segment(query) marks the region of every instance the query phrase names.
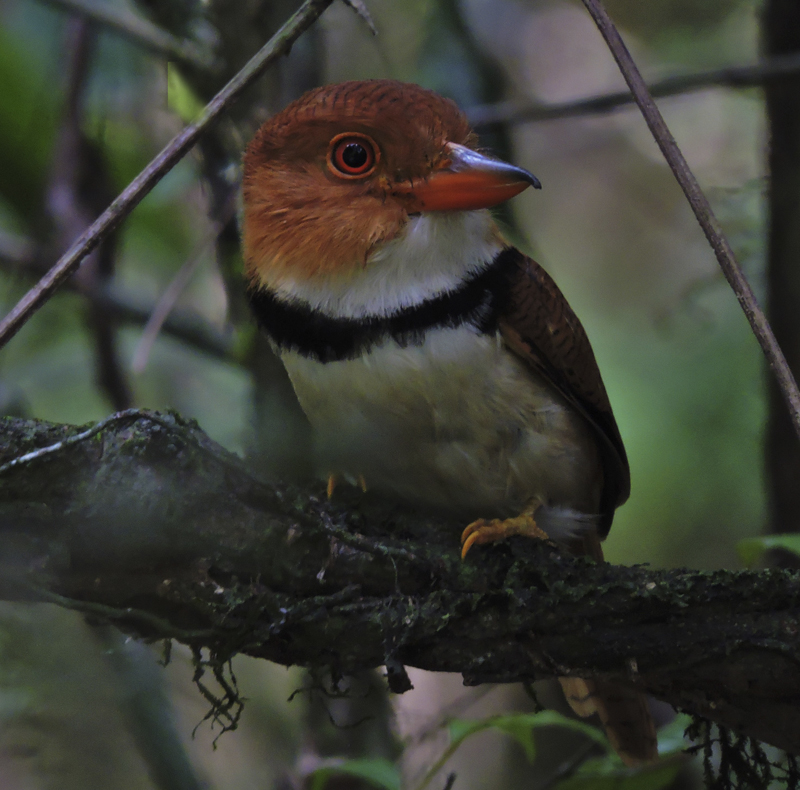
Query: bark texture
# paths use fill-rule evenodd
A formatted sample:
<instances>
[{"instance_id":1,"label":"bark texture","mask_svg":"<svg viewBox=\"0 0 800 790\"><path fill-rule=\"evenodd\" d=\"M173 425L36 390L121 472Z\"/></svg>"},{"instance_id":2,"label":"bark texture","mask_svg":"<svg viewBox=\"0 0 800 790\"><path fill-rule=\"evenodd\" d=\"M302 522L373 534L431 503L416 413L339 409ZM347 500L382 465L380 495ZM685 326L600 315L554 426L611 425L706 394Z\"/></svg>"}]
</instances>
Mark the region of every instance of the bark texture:
<instances>
[{"instance_id":1,"label":"bark texture","mask_svg":"<svg viewBox=\"0 0 800 790\"><path fill-rule=\"evenodd\" d=\"M473 550L463 564L458 555L459 525L347 491L328 503L321 488L305 490L255 480L241 461L211 441L195 424L175 416L132 411L107 421L93 432L67 426L8 418L0 424L0 596L8 600L46 600L73 606L145 638L174 638L224 657L238 651L282 663L330 668L335 675L385 664L393 689L408 687L403 665L462 673L466 683L507 682L557 675L612 678L640 688L659 698L792 752L800 753L800 665L797 660L800 623L800 573L783 569L752 572L666 570L593 564L587 559L564 556L550 546L521 538ZM52 451L9 463L44 446Z\"/></svg>"}]
</instances>

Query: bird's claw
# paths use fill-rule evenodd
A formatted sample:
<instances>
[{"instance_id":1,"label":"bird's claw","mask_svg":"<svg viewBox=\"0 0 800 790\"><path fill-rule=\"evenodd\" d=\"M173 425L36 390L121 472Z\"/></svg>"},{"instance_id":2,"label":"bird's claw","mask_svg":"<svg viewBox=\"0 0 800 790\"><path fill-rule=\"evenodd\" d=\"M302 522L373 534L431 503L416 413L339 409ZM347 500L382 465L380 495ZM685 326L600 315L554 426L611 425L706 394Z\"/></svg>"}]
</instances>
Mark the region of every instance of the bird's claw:
<instances>
[{"instance_id":1,"label":"bird's claw","mask_svg":"<svg viewBox=\"0 0 800 790\"><path fill-rule=\"evenodd\" d=\"M461 537L461 555L462 561L471 547L476 544L482 544L504 539L514 535L521 535L537 539L549 541L549 537L536 523L531 513L524 513L519 516L503 520L499 519L478 519L467 526L464 530Z\"/></svg>"},{"instance_id":2,"label":"bird's claw","mask_svg":"<svg viewBox=\"0 0 800 790\"><path fill-rule=\"evenodd\" d=\"M332 499L333 495L339 481L339 475L333 473L328 476L327 485L326 491L328 500Z\"/></svg>"},{"instance_id":3,"label":"bird's claw","mask_svg":"<svg viewBox=\"0 0 800 790\"><path fill-rule=\"evenodd\" d=\"M336 473L331 473L328 477L326 490L328 500L332 499L335 490L339 482L341 482L342 476ZM367 484L364 475L359 474L356 481L363 494L367 492Z\"/></svg>"}]
</instances>

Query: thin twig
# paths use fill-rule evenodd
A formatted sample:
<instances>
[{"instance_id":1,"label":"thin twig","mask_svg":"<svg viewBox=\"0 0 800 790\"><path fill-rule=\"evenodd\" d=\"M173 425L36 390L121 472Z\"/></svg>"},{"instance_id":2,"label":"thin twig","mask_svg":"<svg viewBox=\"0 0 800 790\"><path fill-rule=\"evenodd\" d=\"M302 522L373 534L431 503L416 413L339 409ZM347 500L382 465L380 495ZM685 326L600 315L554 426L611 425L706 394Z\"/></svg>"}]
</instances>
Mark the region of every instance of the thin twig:
<instances>
[{"instance_id":1,"label":"thin twig","mask_svg":"<svg viewBox=\"0 0 800 790\"><path fill-rule=\"evenodd\" d=\"M222 67L214 54L192 41L180 39L146 19L110 2L100 2L96 0L42 0L47 3L69 13L83 17L118 33L130 41L156 54L208 71L217 71Z\"/></svg>"},{"instance_id":2,"label":"thin twig","mask_svg":"<svg viewBox=\"0 0 800 790\"><path fill-rule=\"evenodd\" d=\"M0 466L0 475L16 467L28 464L38 459L60 451L65 448L84 441L93 437L115 423L133 420L147 421L155 424L168 431L175 431L177 422L175 417L144 409L131 408L108 416L87 429L50 445L32 450L5 463ZM205 436L196 431L184 434L182 438L187 444L203 451L209 451ZM218 445L212 451L219 450L227 461L230 454ZM75 426L63 426L71 429Z\"/></svg>"},{"instance_id":3,"label":"thin twig","mask_svg":"<svg viewBox=\"0 0 800 790\"><path fill-rule=\"evenodd\" d=\"M133 209L191 148L208 128L268 66L289 50L296 40L334 0L306 0L301 7L270 40L205 107L196 122L188 126L169 143L112 203L100 217L81 236L42 279L18 303L0 323L0 349L4 346L77 268L83 258L95 248Z\"/></svg>"},{"instance_id":4,"label":"thin twig","mask_svg":"<svg viewBox=\"0 0 800 790\"><path fill-rule=\"evenodd\" d=\"M91 66L92 55L95 43L95 32L90 24L79 18L68 19L63 46L63 61L62 65L64 102L53 148L43 209L54 226L57 249L63 250L84 230L92 218L86 215L92 210L87 204L86 188L81 195L80 184L88 180L86 172L88 153L81 122L82 101Z\"/></svg>"},{"instance_id":5,"label":"thin twig","mask_svg":"<svg viewBox=\"0 0 800 790\"><path fill-rule=\"evenodd\" d=\"M230 324L226 329L220 330L199 314L184 310L173 310L162 325L162 332L218 360L241 365L241 360L237 352L236 332ZM154 307L151 302L136 299L131 295L121 293L113 288L107 288L103 291L87 294L90 298L108 308L116 321L126 321L133 324L144 325L153 313Z\"/></svg>"},{"instance_id":6,"label":"thin twig","mask_svg":"<svg viewBox=\"0 0 800 790\"><path fill-rule=\"evenodd\" d=\"M202 262L206 251L215 241L226 224L235 215L236 205L233 192L228 205L224 210L226 216L220 222L213 222L210 229L196 246L193 252L180 268L157 302L143 330L133 355L130 367L134 373L141 374L146 367L153 346L164 325L173 309L178 298L188 285Z\"/></svg>"},{"instance_id":7,"label":"thin twig","mask_svg":"<svg viewBox=\"0 0 800 790\"><path fill-rule=\"evenodd\" d=\"M194 276L203 260L205 251L218 235L220 228L215 224L212 229L212 233L202 240L193 254L183 264L156 303L144 327L134 352L130 366L132 372L138 374L144 373L154 344L178 299Z\"/></svg>"},{"instance_id":8,"label":"thin twig","mask_svg":"<svg viewBox=\"0 0 800 790\"><path fill-rule=\"evenodd\" d=\"M121 623L126 622L137 622L155 632L162 638L173 638L188 643L207 640L219 635L212 629L184 629L173 625L167 620L147 611L130 607L122 608L105 604L68 598L23 578L17 579L17 585L24 588L42 602L52 603L71 610L94 616L105 622Z\"/></svg>"},{"instance_id":9,"label":"thin twig","mask_svg":"<svg viewBox=\"0 0 800 790\"><path fill-rule=\"evenodd\" d=\"M504 102L475 106L467 111L471 124L477 127L551 120L586 115L607 113L621 107L635 103L636 100L630 91L619 91L571 101L547 104L541 103ZM769 57L756 65L736 66L665 78L647 86L652 97L667 97L712 87L746 88L759 86L772 79L800 72L800 53Z\"/></svg>"},{"instance_id":10,"label":"thin twig","mask_svg":"<svg viewBox=\"0 0 800 790\"><path fill-rule=\"evenodd\" d=\"M391 559L395 557L412 562L417 561L417 557L405 549L394 546L388 546L364 536L336 526L326 513L322 513L322 525L325 531L347 546L358 549L377 556L382 556Z\"/></svg>"},{"instance_id":11,"label":"thin twig","mask_svg":"<svg viewBox=\"0 0 800 790\"><path fill-rule=\"evenodd\" d=\"M163 323L162 332L179 340L189 346L217 359L238 364L240 360L235 355L235 339L232 326L221 332L200 315L186 310L173 310ZM128 323L145 326L155 310L155 306L152 302L121 291L108 283L97 289L90 289L83 283L70 278L63 287L81 294L107 311L116 323ZM0 268L15 274L37 278L42 276L43 268L36 262L42 258L34 243L25 237L0 233Z\"/></svg>"},{"instance_id":12,"label":"thin twig","mask_svg":"<svg viewBox=\"0 0 800 790\"><path fill-rule=\"evenodd\" d=\"M377 37L378 33L377 28L363 0L344 0L342 1L358 15L366 25L372 35Z\"/></svg>"},{"instance_id":13,"label":"thin twig","mask_svg":"<svg viewBox=\"0 0 800 790\"><path fill-rule=\"evenodd\" d=\"M46 456L60 451L66 447L83 442L93 437L115 423L131 420L146 420L170 431L175 430L175 422L173 418L163 416L156 412L144 409L131 408L110 415L83 431L47 446L38 448L15 458L10 461L0 465L0 475L12 469L32 462ZM188 444L203 448L201 440L193 436L186 436Z\"/></svg>"},{"instance_id":14,"label":"thin twig","mask_svg":"<svg viewBox=\"0 0 800 790\"><path fill-rule=\"evenodd\" d=\"M795 431L800 438L800 393L793 375L768 322L756 299L714 214L709 203L670 132L629 52L600 0L582 0L607 43L655 139L686 196L712 248L726 278L734 291L741 306L776 378L789 411Z\"/></svg>"},{"instance_id":15,"label":"thin twig","mask_svg":"<svg viewBox=\"0 0 800 790\"><path fill-rule=\"evenodd\" d=\"M133 418L145 417L154 421L161 422L150 413L135 409L130 409L110 415L86 430L50 445L36 449L0 465L0 475L12 469L32 462L43 457L59 451L66 447L79 443L93 437L113 423Z\"/></svg>"},{"instance_id":16,"label":"thin twig","mask_svg":"<svg viewBox=\"0 0 800 790\"><path fill-rule=\"evenodd\" d=\"M96 28L83 17L72 17L67 25L64 48L65 101L53 151L50 177L43 210L55 231L54 248L62 252L85 230L113 196L104 159L86 137L82 127L83 101L96 43ZM95 302L90 302L86 314L87 327L94 350L95 377L99 388L116 412L132 407L132 392L117 353L116 328L108 311ZM117 248L115 234L110 234L86 260L75 279L90 291L102 288L113 275Z\"/></svg>"}]
</instances>

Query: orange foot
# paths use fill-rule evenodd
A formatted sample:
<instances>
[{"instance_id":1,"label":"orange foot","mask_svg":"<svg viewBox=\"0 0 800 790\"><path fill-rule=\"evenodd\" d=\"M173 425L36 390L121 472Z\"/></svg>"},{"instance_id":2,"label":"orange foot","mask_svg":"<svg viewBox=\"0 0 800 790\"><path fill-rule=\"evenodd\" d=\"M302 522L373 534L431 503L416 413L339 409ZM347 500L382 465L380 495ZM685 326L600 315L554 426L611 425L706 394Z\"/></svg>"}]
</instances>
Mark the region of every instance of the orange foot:
<instances>
[{"instance_id":1,"label":"orange foot","mask_svg":"<svg viewBox=\"0 0 800 790\"><path fill-rule=\"evenodd\" d=\"M336 473L333 473L328 476L327 487L327 499L332 499L335 490L338 484L342 480L342 476ZM365 493L367 492L367 484L363 475L358 475L357 479L357 483L361 490Z\"/></svg>"},{"instance_id":2,"label":"orange foot","mask_svg":"<svg viewBox=\"0 0 800 790\"><path fill-rule=\"evenodd\" d=\"M549 536L537 525L534 519L534 515L541 503L537 501L517 517L506 519L493 519L489 521L485 519L479 519L469 524L463 532L461 538L461 559L465 558L468 551L474 544L482 544L504 539L513 535L521 535L542 540L549 540Z\"/></svg>"},{"instance_id":3,"label":"orange foot","mask_svg":"<svg viewBox=\"0 0 800 790\"><path fill-rule=\"evenodd\" d=\"M333 473L328 476L326 493L329 500L332 499L335 490L340 480L340 475Z\"/></svg>"}]
</instances>

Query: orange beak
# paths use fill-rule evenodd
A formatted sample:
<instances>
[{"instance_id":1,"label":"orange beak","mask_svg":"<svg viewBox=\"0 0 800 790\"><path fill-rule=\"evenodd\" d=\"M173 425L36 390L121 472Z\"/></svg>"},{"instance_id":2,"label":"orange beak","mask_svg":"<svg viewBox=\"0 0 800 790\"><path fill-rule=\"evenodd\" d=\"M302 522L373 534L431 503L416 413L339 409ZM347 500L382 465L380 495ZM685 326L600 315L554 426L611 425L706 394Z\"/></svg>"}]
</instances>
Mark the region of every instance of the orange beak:
<instances>
[{"instance_id":1,"label":"orange beak","mask_svg":"<svg viewBox=\"0 0 800 790\"><path fill-rule=\"evenodd\" d=\"M409 200L408 212L472 210L491 207L507 200L531 186L537 189L542 188L539 180L526 170L479 153L459 144L446 143L450 161L425 180L395 187L393 193L406 196Z\"/></svg>"}]
</instances>

